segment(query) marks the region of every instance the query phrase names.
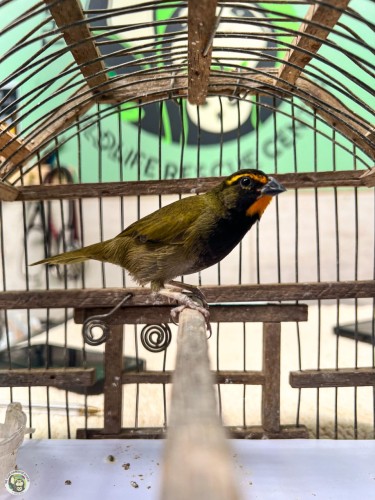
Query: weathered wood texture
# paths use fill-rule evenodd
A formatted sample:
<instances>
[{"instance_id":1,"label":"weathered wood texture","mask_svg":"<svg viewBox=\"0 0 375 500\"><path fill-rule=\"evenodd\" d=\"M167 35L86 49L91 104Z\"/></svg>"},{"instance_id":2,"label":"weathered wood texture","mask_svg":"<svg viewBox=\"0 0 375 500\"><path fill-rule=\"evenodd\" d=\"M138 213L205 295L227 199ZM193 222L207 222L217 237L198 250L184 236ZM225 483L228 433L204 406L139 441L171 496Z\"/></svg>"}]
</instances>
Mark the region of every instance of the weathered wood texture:
<instances>
[{"instance_id":1,"label":"weathered wood texture","mask_svg":"<svg viewBox=\"0 0 375 500\"><path fill-rule=\"evenodd\" d=\"M309 434L307 428L304 426L282 425L277 432L265 430L262 426L249 426L243 427L237 426L226 427L230 438L249 439L304 439L309 438Z\"/></svg>"},{"instance_id":2,"label":"weathered wood texture","mask_svg":"<svg viewBox=\"0 0 375 500\"><path fill-rule=\"evenodd\" d=\"M229 445L217 413L213 384L213 379L209 366L205 320L198 311L186 309L180 314L180 321L175 373L174 372L170 418L164 457L161 492L160 498L164 500L192 500L229 500L239 498L232 468Z\"/></svg>"},{"instance_id":3,"label":"weathered wood texture","mask_svg":"<svg viewBox=\"0 0 375 500\"><path fill-rule=\"evenodd\" d=\"M262 426L266 432L280 432L280 358L281 336L281 323L264 323L263 328L263 371L265 378L262 393Z\"/></svg>"},{"instance_id":4,"label":"weathered wood texture","mask_svg":"<svg viewBox=\"0 0 375 500\"><path fill-rule=\"evenodd\" d=\"M30 154L31 150L29 145L25 144L23 140L12 132L6 129L8 128L8 125L4 123L0 123L0 157L8 158L12 156L12 163L22 162L24 158ZM7 170L0 168L1 175L5 174Z\"/></svg>"},{"instance_id":5,"label":"weathered wood texture","mask_svg":"<svg viewBox=\"0 0 375 500\"><path fill-rule=\"evenodd\" d=\"M277 83L283 88L288 87L288 83L294 85L304 68L311 60L324 42L342 14L342 10L346 9L350 0L330 0L330 2L321 4L317 3L311 5L299 30L299 34L295 36L292 42L294 48L290 50L284 59L284 62L279 70L278 79L283 80Z\"/></svg>"},{"instance_id":6,"label":"weathered wood texture","mask_svg":"<svg viewBox=\"0 0 375 500\"><path fill-rule=\"evenodd\" d=\"M260 426L232 426L224 427L227 433L228 437L236 439L305 439L309 437L308 431L305 426L282 425L279 432L270 432L266 431ZM120 433L103 435L102 429L78 429L76 438L91 439L162 439L166 437L166 429L162 427L142 427L138 428L122 428Z\"/></svg>"},{"instance_id":7,"label":"weathered wood texture","mask_svg":"<svg viewBox=\"0 0 375 500\"><path fill-rule=\"evenodd\" d=\"M123 348L123 326L113 326L105 345L105 354L104 359L105 371L104 394L104 426L103 433L115 434L121 431L122 423L122 383L121 379L123 366L122 354Z\"/></svg>"},{"instance_id":8,"label":"weathered wood texture","mask_svg":"<svg viewBox=\"0 0 375 500\"><path fill-rule=\"evenodd\" d=\"M93 198L102 197L177 194L194 194L206 192L222 181L225 177L211 177L199 179L179 179L151 181L114 182L61 185L50 185L18 186L19 194L18 201L42 201L64 199ZM360 171L337 171L276 174L277 179L288 189L334 187L358 187L368 185L366 177L372 170Z\"/></svg>"},{"instance_id":9,"label":"weathered wood texture","mask_svg":"<svg viewBox=\"0 0 375 500\"><path fill-rule=\"evenodd\" d=\"M265 284L223 286L204 286L200 287L209 303L221 303L261 301L320 300L354 298L370 298L375 297L375 280L307 283ZM131 292L132 296L123 307L134 306L170 305L165 297L152 295L149 289L139 288L124 289L120 288L100 289L43 290L27 291L12 291L0 292L0 308L7 309L59 308L72 307L79 309L92 308L113 308L126 294Z\"/></svg>"},{"instance_id":10,"label":"weathered wood texture","mask_svg":"<svg viewBox=\"0 0 375 500\"><path fill-rule=\"evenodd\" d=\"M361 182L365 185L369 187L374 187L375 185L375 167L374 167L370 170L368 170L363 173L360 178Z\"/></svg>"},{"instance_id":11,"label":"weathered wood texture","mask_svg":"<svg viewBox=\"0 0 375 500\"><path fill-rule=\"evenodd\" d=\"M67 388L73 386L92 386L95 382L95 368L89 368L85 369L77 368L61 368L57 369L53 368L48 369L38 368L31 369L20 369L0 370L0 387L7 387L42 386L51 386L61 388Z\"/></svg>"},{"instance_id":12,"label":"weathered wood texture","mask_svg":"<svg viewBox=\"0 0 375 500\"><path fill-rule=\"evenodd\" d=\"M99 50L91 36L91 33L88 25L85 21L85 17L82 10L82 6L80 0L63 0L59 2L48 0L44 0L50 11L67 44L89 87L94 88L99 85L106 84L109 80L103 60Z\"/></svg>"},{"instance_id":13,"label":"weathered wood texture","mask_svg":"<svg viewBox=\"0 0 375 500\"><path fill-rule=\"evenodd\" d=\"M216 384L235 384L258 385L264 384L265 379L263 371L215 371L211 373ZM171 383L173 371L153 371L136 372L122 372L122 384L166 384Z\"/></svg>"},{"instance_id":14,"label":"weathered wood texture","mask_svg":"<svg viewBox=\"0 0 375 500\"><path fill-rule=\"evenodd\" d=\"M15 201L19 195L20 194L17 188L16 188L9 184L0 181L0 201Z\"/></svg>"},{"instance_id":15,"label":"weathered wood texture","mask_svg":"<svg viewBox=\"0 0 375 500\"><path fill-rule=\"evenodd\" d=\"M210 307L210 322L240 322L244 321L249 322L284 322L307 321L308 310L306 305L285 305L271 304L265 305L235 305L223 306L215 305ZM122 308L115 312L108 320L108 324L134 324L165 323L170 321L170 306L163 306L145 307L139 306ZM88 318L95 315L108 313L110 309L96 308L98 309L75 309L74 316L75 323L82 323Z\"/></svg>"},{"instance_id":16,"label":"weathered wood texture","mask_svg":"<svg viewBox=\"0 0 375 500\"><path fill-rule=\"evenodd\" d=\"M332 369L310 370L298 371L290 372L289 382L292 387L297 388L334 387L375 386L375 368L368 367L370 368L359 368L355 369L349 368Z\"/></svg>"},{"instance_id":17,"label":"weathered wood texture","mask_svg":"<svg viewBox=\"0 0 375 500\"><path fill-rule=\"evenodd\" d=\"M216 19L215 15L217 0L188 0L188 99L191 104L201 105L205 103L208 89L212 51L212 44L208 47L211 35L214 29Z\"/></svg>"},{"instance_id":18,"label":"weathered wood texture","mask_svg":"<svg viewBox=\"0 0 375 500\"><path fill-rule=\"evenodd\" d=\"M107 104L114 104L123 102L136 100L144 104L170 98L187 97L188 91L188 77L174 72L162 69L157 71L153 70L147 70L135 76L130 74L119 80L111 80L110 85L110 90L100 95L96 96L96 102ZM212 69L209 76L208 91L208 95L233 95L234 91L242 92L248 95L263 94L269 95L271 86L277 95L284 95L281 90L276 88L274 84L274 79L277 74L277 69L269 68L266 70L259 68L256 73L244 70L240 75L236 72L220 72Z\"/></svg>"},{"instance_id":19,"label":"weathered wood texture","mask_svg":"<svg viewBox=\"0 0 375 500\"><path fill-rule=\"evenodd\" d=\"M77 439L162 439L166 437L166 428L162 427L140 427L138 428L122 428L120 433L108 434L103 433L103 429L99 428L95 428L85 429L86 428L77 429L76 436Z\"/></svg>"}]
</instances>

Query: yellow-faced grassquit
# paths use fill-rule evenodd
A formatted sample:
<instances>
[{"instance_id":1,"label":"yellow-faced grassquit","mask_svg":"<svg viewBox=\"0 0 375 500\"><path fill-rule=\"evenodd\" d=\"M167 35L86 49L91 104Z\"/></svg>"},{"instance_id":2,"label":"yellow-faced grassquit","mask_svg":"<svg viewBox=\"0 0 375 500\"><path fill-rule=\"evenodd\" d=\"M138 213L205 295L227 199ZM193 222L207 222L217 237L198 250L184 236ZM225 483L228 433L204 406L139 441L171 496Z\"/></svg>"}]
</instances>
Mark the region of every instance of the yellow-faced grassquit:
<instances>
[{"instance_id":1,"label":"yellow-faced grassquit","mask_svg":"<svg viewBox=\"0 0 375 500\"><path fill-rule=\"evenodd\" d=\"M116 264L126 269L141 286L150 282L152 290L158 292L168 283L178 276L191 274L200 271L221 261L241 240L255 222L259 220L273 196L285 191L284 187L273 178L258 170L246 169L235 172L207 193L182 199L168 205L148 215L132 224L114 238L44 259L34 264L63 264L78 263L90 259ZM190 288L186 284L181 284L181 288ZM180 301L181 297L173 297Z\"/></svg>"}]
</instances>

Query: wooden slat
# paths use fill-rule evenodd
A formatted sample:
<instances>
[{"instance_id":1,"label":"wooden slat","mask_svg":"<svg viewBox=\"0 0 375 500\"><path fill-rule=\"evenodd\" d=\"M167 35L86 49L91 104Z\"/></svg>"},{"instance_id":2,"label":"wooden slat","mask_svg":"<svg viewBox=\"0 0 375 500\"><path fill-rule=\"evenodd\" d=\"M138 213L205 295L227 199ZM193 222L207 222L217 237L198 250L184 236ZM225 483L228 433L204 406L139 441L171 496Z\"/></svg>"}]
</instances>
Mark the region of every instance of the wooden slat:
<instances>
[{"instance_id":1,"label":"wooden slat","mask_svg":"<svg viewBox=\"0 0 375 500\"><path fill-rule=\"evenodd\" d=\"M208 47L210 37L214 30L216 17L215 16L217 0L188 0L188 99L191 104L201 105L205 103L208 89L212 51L212 44Z\"/></svg>"},{"instance_id":2,"label":"wooden slat","mask_svg":"<svg viewBox=\"0 0 375 500\"><path fill-rule=\"evenodd\" d=\"M0 157L7 159L11 157L12 164L19 162L22 162L25 157L29 155L31 151L31 147L27 144L25 144L23 140L8 130L6 132L7 125L3 123L0 123ZM0 174L3 175L7 172L8 169L2 168L0 164Z\"/></svg>"},{"instance_id":3,"label":"wooden slat","mask_svg":"<svg viewBox=\"0 0 375 500\"><path fill-rule=\"evenodd\" d=\"M18 189L9 184L0 181L0 200L3 201L14 201L18 198L19 194L20 194Z\"/></svg>"},{"instance_id":4,"label":"wooden slat","mask_svg":"<svg viewBox=\"0 0 375 500\"><path fill-rule=\"evenodd\" d=\"M279 432L272 432L266 431L260 426L232 426L224 427L229 437L236 439L305 439L309 437L308 429L304 426L281 425ZM104 435L102 429L77 429L77 438L84 439L162 439L166 437L166 429L162 427L142 427L138 428L122 428L120 433Z\"/></svg>"},{"instance_id":5,"label":"wooden slat","mask_svg":"<svg viewBox=\"0 0 375 500\"><path fill-rule=\"evenodd\" d=\"M122 428L119 433L104 433L102 428L77 429L76 436L77 439L162 439L166 437L166 429L162 427L141 427L137 428Z\"/></svg>"},{"instance_id":6,"label":"wooden slat","mask_svg":"<svg viewBox=\"0 0 375 500\"><path fill-rule=\"evenodd\" d=\"M116 80L110 82L110 89L106 92L96 97L97 103L112 104L135 100L142 103L154 102L163 99L171 97L175 98L180 97L187 97L188 93L188 77L164 70L161 72L149 71L136 76L132 75L127 75L123 78ZM249 95L269 95L272 87L276 95L284 95L283 91L274 85L277 69L269 68L265 69L259 68L256 73L244 70L240 76L238 73L218 72L211 70L207 91L209 95L233 95L234 90L245 92Z\"/></svg>"},{"instance_id":7,"label":"wooden slat","mask_svg":"<svg viewBox=\"0 0 375 500\"><path fill-rule=\"evenodd\" d=\"M231 322L284 322L307 321L308 310L306 305L280 305L276 304L262 305L236 305L224 306L214 305L210 307L210 322ZM120 309L113 314L108 320L108 324L132 324L165 323L170 322L170 306L138 307L128 307ZM109 312L109 308L96 308L92 309L75 309L74 318L75 322L81 324L88 318L95 315L105 314Z\"/></svg>"},{"instance_id":8,"label":"wooden slat","mask_svg":"<svg viewBox=\"0 0 375 500\"><path fill-rule=\"evenodd\" d=\"M331 299L366 298L375 297L375 280L362 280L358 281L326 282L242 285L224 286L206 286L200 287L209 303L222 303L262 301L323 300ZM122 299L129 291L133 295L124 306L169 305L167 297L159 296L154 297L148 288L132 288L128 289L116 288L108 288L104 289L90 289L15 291L0 292L0 308L7 309L60 308L72 307L80 309L102 307L112 307Z\"/></svg>"},{"instance_id":9,"label":"wooden slat","mask_svg":"<svg viewBox=\"0 0 375 500\"><path fill-rule=\"evenodd\" d=\"M280 358L281 336L281 323L264 323L263 328L263 371L265 379L262 391L262 427L268 432L280 432Z\"/></svg>"},{"instance_id":10,"label":"wooden slat","mask_svg":"<svg viewBox=\"0 0 375 500\"><path fill-rule=\"evenodd\" d=\"M226 177L208 177L199 179L194 178L180 179L172 179L152 181L110 182L61 185L36 185L18 187L19 194L18 201L43 201L51 200L123 196L177 194L194 194L207 192ZM351 171L344 171L310 172L302 173L275 174L277 178L287 189L306 188L339 187L359 187L366 184L365 175L368 171Z\"/></svg>"},{"instance_id":11,"label":"wooden slat","mask_svg":"<svg viewBox=\"0 0 375 500\"><path fill-rule=\"evenodd\" d=\"M232 468L230 449L217 413L213 384L214 383L209 364L205 321L203 315L197 311L185 309L180 316L176 364L173 381L170 419L162 469L162 482L160 498L164 500L233 500L239 498Z\"/></svg>"},{"instance_id":12,"label":"wooden slat","mask_svg":"<svg viewBox=\"0 0 375 500\"><path fill-rule=\"evenodd\" d=\"M265 378L263 372L259 371L214 371L212 374L214 380L219 384L235 384L258 385L263 385ZM154 371L132 372L127 372L123 371L122 376L122 384L135 384L139 383L144 384L166 384L171 383L173 371Z\"/></svg>"},{"instance_id":13,"label":"wooden slat","mask_svg":"<svg viewBox=\"0 0 375 500\"><path fill-rule=\"evenodd\" d=\"M61 388L66 388L77 386L92 386L95 382L95 368L89 368L85 369L77 368L61 368L57 369L53 368L45 369L44 368L22 369L0 370L0 386L5 387L45 386L51 386Z\"/></svg>"},{"instance_id":14,"label":"wooden slat","mask_svg":"<svg viewBox=\"0 0 375 500\"><path fill-rule=\"evenodd\" d=\"M306 105L314 109L318 115L322 117L328 124L341 133L366 153L370 158L375 159L375 149L373 145L369 143L367 136L369 129L373 127L360 117L354 113L347 107L334 95L313 82L303 78L299 78L296 83L296 88L293 89L293 93L303 99Z\"/></svg>"},{"instance_id":15,"label":"wooden slat","mask_svg":"<svg viewBox=\"0 0 375 500\"><path fill-rule=\"evenodd\" d=\"M309 438L309 434L307 428L304 426L282 425L277 432L265 430L262 426L247 426L245 427L235 426L225 427L230 437L236 439L305 439Z\"/></svg>"},{"instance_id":16,"label":"wooden slat","mask_svg":"<svg viewBox=\"0 0 375 500\"><path fill-rule=\"evenodd\" d=\"M292 42L293 48L287 54L282 65L279 69L278 79L283 80L278 83L281 88L287 88L289 84L294 85L304 68L311 60L324 42L342 14L342 11L335 9L346 9L350 0L331 0L322 5L317 3L311 5L299 30L299 34L295 36Z\"/></svg>"},{"instance_id":17,"label":"wooden slat","mask_svg":"<svg viewBox=\"0 0 375 500\"><path fill-rule=\"evenodd\" d=\"M102 60L98 60L101 56L100 52L94 41L91 37L91 33L88 24L83 22L85 19L80 0L64 0L57 2L54 0L44 0L50 11L52 16L63 35L66 43L70 48L72 55L80 69L89 87L94 89L97 85L106 84L109 80L105 66Z\"/></svg>"},{"instance_id":18,"label":"wooden slat","mask_svg":"<svg viewBox=\"0 0 375 500\"><path fill-rule=\"evenodd\" d=\"M375 167L372 168L372 169L365 171L366 172L362 175L361 175L360 179L363 184L369 187L374 187L375 185Z\"/></svg>"},{"instance_id":19,"label":"wooden slat","mask_svg":"<svg viewBox=\"0 0 375 500\"><path fill-rule=\"evenodd\" d=\"M375 386L375 368L369 367L371 368L361 368L353 369L347 368L295 371L290 373L289 381L291 386L295 388L335 387Z\"/></svg>"},{"instance_id":20,"label":"wooden slat","mask_svg":"<svg viewBox=\"0 0 375 500\"><path fill-rule=\"evenodd\" d=\"M122 384L121 379L123 366L123 326L115 326L111 328L109 337L106 342L105 347L105 351L104 364L105 368L104 391L104 433L114 434L120 432L122 425Z\"/></svg>"}]
</instances>

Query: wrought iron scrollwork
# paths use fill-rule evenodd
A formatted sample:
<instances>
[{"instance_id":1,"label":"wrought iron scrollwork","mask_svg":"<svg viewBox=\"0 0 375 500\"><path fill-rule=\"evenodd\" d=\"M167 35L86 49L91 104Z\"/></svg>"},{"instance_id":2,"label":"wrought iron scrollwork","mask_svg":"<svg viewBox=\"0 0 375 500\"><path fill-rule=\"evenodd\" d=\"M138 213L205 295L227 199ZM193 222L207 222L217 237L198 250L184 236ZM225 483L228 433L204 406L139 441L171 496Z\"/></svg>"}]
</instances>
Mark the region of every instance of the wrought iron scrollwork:
<instances>
[{"instance_id":1,"label":"wrought iron scrollwork","mask_svg":"<svg viewBox=\"0 0 375 500\"><path fill-rule=\"evenodd\" d=\"M86 343L92 346L97 346L102 344L108 339L110 328L106 320L112 316L125 302L131 298L132 294L129 293L112 309L106 314L94 315L88 318L84 321L82 329L82 333L85 343ZM99 328L102 330L102 334L98 337L95 337L93 330L95 328Z\"/></svg>"},{"instance_id":2,"label":"wrought iron scrollwork","mask_svg":"<svg viewBox=\"0 0 375 500\"><path fill-rule=\"evenodd\" d=\"M143 346L149 351L155 353L161 352L166 349L170 344L172 337L171 330L168 324L159 324L145 325L141 332L140 337Z\"/></svg>"}]
</instances>

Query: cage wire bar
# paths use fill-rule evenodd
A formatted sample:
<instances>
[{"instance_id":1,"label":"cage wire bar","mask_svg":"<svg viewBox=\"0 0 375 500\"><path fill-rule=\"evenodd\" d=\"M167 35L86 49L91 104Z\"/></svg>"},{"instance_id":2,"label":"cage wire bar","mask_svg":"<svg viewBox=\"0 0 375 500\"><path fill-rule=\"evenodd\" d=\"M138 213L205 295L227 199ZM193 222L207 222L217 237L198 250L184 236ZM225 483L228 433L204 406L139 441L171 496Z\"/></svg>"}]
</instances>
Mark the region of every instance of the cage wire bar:
<instances>
[{"instance_id":1,"label":"cage wire bar","mask_svg":"<svg viewBox=\"0 0 375 500\"><path fill-rule=\"evenodd\" d=\"M3 369L0 373L2 402L20 400L28 408L30 424L40 437L74 437L77 429L87 438L90 430L103 428L112 433L128 428L127 436L161 436L168 424L170 385L177 331L172 327L172 342L165 352L150 355L139 341L143 324L125 325L123 352L132 359L134 373L123 371L122 384L111 390L107 378L101 391L93 392L95 371L88 361L93 352L81 341L80 328L72 323L73 306L77 322L89 313L76 311L89 300L91 310L106 312L121 298L117 287L134 287L127 273L95 262L71 272L66 268L58 274L46 267L36 275L27 266L32 260L37 233L41 257L76 244L83 245L111 237L137 219L179 197L203 192L237 168L254 167L276 174L290 191L277 201L263 220L229 257L212 269L187 279L202 286L210 301L289 301L293 305L309 304L309 322L281 326L281 422L298 428L306 425L312 437L375 437L374 232L374 169L373 80L374 70L372 17L366 14L371 2L356 0L315 1L271 2L198 2L202 11L191 17L196 2L130 2L112 9L99 8L94 1L62 0L39 2L27 9L20 1L8 0L0 5L2 23L0 156L1 286ZM218 373L218 404L222 420L236 436L250 435L249 428L261 425L261 387L246 384L236 370L253 373L262 367L262 326L246 321L246 314L233 306L232 324L218 321L209 345L213 370ZM207 117L216 117L214 165L207 170L204 149L213 134L204 128ZM27 344L20 367L12 337L16 323L24 325L23 338ZM39 343L47 353L37 373L32 367L34 335L43 335ZM328 324L338 330L347 323L354 323L352 344L339 336L327 335ZM54 152L57 175L52 183L45 184L45 163ZM226 153L229 116L236 124L230 137L237 145L231 162ZM168 319L168 309L162 302L149 312L149 318ZM53 364L51 348L58 342L65 376ZM67 183L62 170L67 161L76 166L75 183ZM115 423L106 423L104 406L118 407ZM167 135L177 145L175 162L169 161ZM137 312L147 301L146 291L136 290ZM361 343L361 324L369 322L368 344ZM151 157L145 154L150 133L157 137ZM75 369L71 367L72 347L82 355ZM190 28L204 17L204 31L198 35ZM121 350L122 327L116 326L116 349ZM286 143L293 153L288 163L282 158ZM13 280L14 258L23 272ZM37 206L39 219L35 225L29 218ZM308 150L301 141L302 132L310 139ZM252 122L252 135L247 144L247 123ZM112 375L124 368L118 359ZM119 313L131 315L131 307L125 306ZM72 206L76 212L76 225L71 223ZM189 148L195 148L193 168ZM284 352L292 352L285 367ZM266 138L265 123L271 130ZM151 412L148 402L156 401Z\"/></svg>"}]
</instances>

